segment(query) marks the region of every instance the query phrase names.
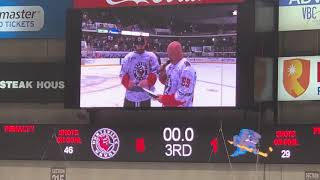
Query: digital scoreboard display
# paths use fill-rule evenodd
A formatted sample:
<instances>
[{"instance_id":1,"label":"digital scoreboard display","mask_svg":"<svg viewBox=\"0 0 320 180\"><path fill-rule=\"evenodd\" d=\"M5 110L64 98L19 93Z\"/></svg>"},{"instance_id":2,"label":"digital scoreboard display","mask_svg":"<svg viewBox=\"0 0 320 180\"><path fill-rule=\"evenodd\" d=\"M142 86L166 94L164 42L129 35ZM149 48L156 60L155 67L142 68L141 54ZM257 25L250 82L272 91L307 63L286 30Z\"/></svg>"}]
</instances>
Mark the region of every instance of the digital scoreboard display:
<instances>
[{"instance_id":1,"label":"digital scoreboard display","mask_svg":"<svg viewBox=\"0 0 320 180\"><path fill-rule=\"evenodd\" d=\"M0 160L34 160L89 161L112 161L135 162L189 162L212 163L282 163L286 164L295 163L320 163L320 158L317 154L320 148L319 140L320 142L320 126L298 126L272 127L259 130L254 127L222 126L218 124L207 126L200 126L189 123L172 124L162 125L155 123L154 126L145 127L137 125L133 125L129 127L119 126L104 126L70 125L66 126L46 125L1 125L0 140Z\"/></svg>"},{"instance_id":2,"label":"digital scoreboard display","mask_svg":"<svg viewBox=\"0 0 320 180\"><path fill-rule=\"evenodd\" d=\"M270 163L281 163L285 164L294 163L320 163L320 157L318 155L320 148L320 143L319 145L320 137L320 126L314 125L304 125L302 126L281 126L273 128L265 129L267 130L263 133L266 141L262 144L272 146L273 151L268 158L263 161Z\"/></svg>"},{"instance_id":3,"label":"digital scoreboard display","mask_svg":"<svg viewBox=\"0 0 320 180\"><path fill-rule=\"evenodd\" d=\"M144 126L133 125L129 127L119 126L102 126L98 127L82 125L69 126L43 125L1 125L0 140L0 159L11 160L56 160L113 161L146 162L150 161L161 162L216 162L227 163L230 155L231 157L231 162L256 162L256 154L243 152L239 147L242 142L252 149L258 142L260 135L252 128L244 129L233 127L222 129L219 124L209 127L203 127L187 123L179 126L173 124L169 125L160 125L155 122L154 126L142 127ZM245 142L247 138L251 138L250 143Z\"/></svg>"}]
</instances>

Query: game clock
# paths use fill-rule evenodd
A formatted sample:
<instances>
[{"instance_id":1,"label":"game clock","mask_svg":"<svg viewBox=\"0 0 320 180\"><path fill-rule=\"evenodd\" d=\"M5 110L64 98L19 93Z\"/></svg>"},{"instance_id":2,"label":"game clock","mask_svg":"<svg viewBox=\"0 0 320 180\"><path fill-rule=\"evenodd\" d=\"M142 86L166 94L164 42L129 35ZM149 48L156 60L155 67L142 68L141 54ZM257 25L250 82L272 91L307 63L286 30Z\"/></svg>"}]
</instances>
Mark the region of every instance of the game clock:
<instances>
[{"instance_id":1,"label":"game clock","mask_svg":"<svg viewBox=\"0 0 320 180\"><path fill-rule=\"evenodd\" d=\"M232 140L234 135L238 134L240 129L231 131L226 128L224 136L221 135L220 125L211 123L212 127L205 127L188 123L180 123L180 125L163 125L155 123L147 128L138 125L129 127L125 126L100 126L70 125L66 126L48 125L2 125L0 135L0 144L2 148L0 150L0 159L59 160L114 161L145 162L228 162L227 151L224 147L224 139ZM237 162L252 162L256 157L251 153L239 159L235 157L232 161ZM228 151L232 151L236 150L236 145L228 144ZM24 147L22 152L20 146ZM241 137L246 139L246 136Z\"/></svg>"},{"instance_id":2,"label":"game clock","mask_svg":"<svg viewBox=\"0 0 320 180\"><path fill-rule=\"evenodd\" d=\"M208 126L183 122L177 124L162 124L154 123L146 128L138 124L130 127L126 126L104 125L99 126L81 125L0 125L0 160L30 160L99 161L144 162L188 162L211 163L284 163L288 164L293 163L320 163L320 156L317 155L320 148L320 126L314 125L292 126L262 127L264 129L259 129L253 126L242 127L239 125L222 125L212 123Z\"/></svg>"},{"instance_id":3,"label":"game clock","mask_svg":"<svg viewBox=\"0 0 320 180\"><path fill-rule=\"evenodd\" d=\"M192 155L192 143L194 139L194 129L190 127L183 129L176 127L173 128L167 127L163 129L163 140L166 142L165 147L165 156L170 157L180 156L184 157L188 157Z\"/></svg>"}]
</instances>

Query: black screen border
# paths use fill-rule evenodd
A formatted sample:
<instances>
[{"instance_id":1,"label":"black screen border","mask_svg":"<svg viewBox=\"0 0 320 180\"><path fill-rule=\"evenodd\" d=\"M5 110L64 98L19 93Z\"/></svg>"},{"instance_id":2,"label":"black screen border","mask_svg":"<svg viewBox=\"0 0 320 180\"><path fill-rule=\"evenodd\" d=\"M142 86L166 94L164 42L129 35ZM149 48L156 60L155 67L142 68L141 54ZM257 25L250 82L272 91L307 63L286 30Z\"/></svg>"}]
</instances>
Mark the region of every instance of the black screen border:
<instances>
[{"instance_id":1,"label":"black screen border","mask_svg":"<svg viewBox=\"0 0 320 180\"><path fill-rule=\"evenodd\" d=\"M236 102L235 106L196 107L182 108L166 108L162 107L140 108L129 109L130 110L170 110L185 110L185 109L193 111L204 110L209 110L249 108L253 105L253 74L254 62L253 64L255 41L254 34L255 28L254 3L250 1L243 3L231 3L215 4L215 6L228 5L238 5L237 28L237 48L236 77L237 75L236 84ZM104 107L82 108L80 106L80 75L81 43L82 31L81 33L82 11L103 10L110 8L96 8L94 9L73 9L68 11L67 16L66 45L66 80L65 103L65 108L86 109L109 109L107 110L123 109L128 110L129 108L117 107ZM157 6L150 7L114 7L111 9L142 8L157 8ZM175 7L205 6L209 6L207 4L201 5L192 5L175 5ZM168 4L163 7L170 6Z\"/></svg>"}]
</instances>

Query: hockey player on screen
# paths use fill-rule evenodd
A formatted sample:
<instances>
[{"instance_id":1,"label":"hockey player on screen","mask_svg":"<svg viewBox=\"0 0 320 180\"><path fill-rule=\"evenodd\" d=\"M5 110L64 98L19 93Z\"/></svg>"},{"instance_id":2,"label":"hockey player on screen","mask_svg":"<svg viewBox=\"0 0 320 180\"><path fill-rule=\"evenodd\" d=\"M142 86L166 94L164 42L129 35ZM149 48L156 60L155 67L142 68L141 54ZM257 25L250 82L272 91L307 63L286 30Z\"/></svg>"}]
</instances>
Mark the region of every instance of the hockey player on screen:
<instances>
[{"instance_id":1,"label":"hockey player on screen","mask_svg":"<svg viewBox=\"0 0 320 180\"><path fill-rule=\"evenodd\" d=\"M121 83L126 89L124 104L124 107L151 107L151 99L149 95L142 88L148 89L152 89L157 79L157 72L159 68L159 65L157 57L154 53L145 50L146 45L146 41L144 37L136 37L134 43L135 47L135 51L127 54L124 59L122 65L120 73Z\"/></svg>"},{"instance_id":2,"label":"hockey player on screen","mask_svg":"<svg viewBox=\"0 0 320 180\"><path fill-rule=\"evenodd\" d=\"M158 95L158 101L162 103L164 107L192 107L193 104L194 90L196 82L196 72L187 59L183 57L183 53L181 44L177 41L173 41L168 45L167 50L168 56L170 61L160 67L159 74L159 79L161 83L165 85L164 94L162 95Z\"/></svg>"}]
</instances>

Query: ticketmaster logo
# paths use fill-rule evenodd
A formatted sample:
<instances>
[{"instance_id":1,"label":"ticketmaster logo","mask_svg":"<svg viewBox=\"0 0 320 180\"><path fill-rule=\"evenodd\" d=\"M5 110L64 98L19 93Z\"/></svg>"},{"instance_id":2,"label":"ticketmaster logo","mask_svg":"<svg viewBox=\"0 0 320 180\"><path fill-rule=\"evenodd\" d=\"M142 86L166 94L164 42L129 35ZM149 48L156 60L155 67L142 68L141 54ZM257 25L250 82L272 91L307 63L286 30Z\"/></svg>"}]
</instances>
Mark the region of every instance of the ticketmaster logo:
<instances>
[{"instance_id":1,"label":"ticketmaster logo","mask_svg":"<svg viewBox=\"0 0 320 180\"><path fill-rule=\"evenodd\" d=\"M2 6L4 7L0 7L0 32L10 32L29 31L40 31L44 25L44 11L42 7L38 6Z\"/></svg>"}]
</instances>

